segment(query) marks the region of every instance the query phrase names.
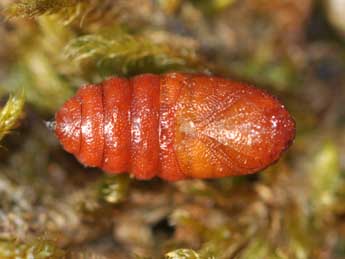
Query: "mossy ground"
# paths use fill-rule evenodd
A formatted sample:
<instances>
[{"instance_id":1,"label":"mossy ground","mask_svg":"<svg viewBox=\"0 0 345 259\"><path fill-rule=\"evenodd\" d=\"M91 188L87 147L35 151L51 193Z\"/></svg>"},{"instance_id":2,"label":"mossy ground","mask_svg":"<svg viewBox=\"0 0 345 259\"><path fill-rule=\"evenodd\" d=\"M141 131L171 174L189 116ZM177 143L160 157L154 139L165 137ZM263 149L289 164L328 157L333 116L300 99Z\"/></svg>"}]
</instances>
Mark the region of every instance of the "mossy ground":
<instances>
[{"instance_id":1,"label":"mossy ground","mask_svg":"<svg viewBox=\"0 0 345 259\"><path fill-rule=\"evenodd\" d=\"M0 93L3 101L0 113L0 258L97 258L101 259L122 258L214 259L309 258L324 259L345 257L345 108L345 41L339 27L333 29L325 7L330 0L215 0L211 1L161 0L104 1L98 0L76 1L54 0L1 1L0 30ZM53 119L54 113L82 84L100 81L111 75L130 76L146 72L161 73L168 71L182 71L215 74L252 83L277 95L292 113L297 122L297 136L294 144L278 163L255 175L201 181L197 180L168 183L156 179L151 181L136 181L126 176L106 176L101 171L82 167L73 157L62 150L53 134L45 126L44 122Z\"/></svg>"}]
</instances>

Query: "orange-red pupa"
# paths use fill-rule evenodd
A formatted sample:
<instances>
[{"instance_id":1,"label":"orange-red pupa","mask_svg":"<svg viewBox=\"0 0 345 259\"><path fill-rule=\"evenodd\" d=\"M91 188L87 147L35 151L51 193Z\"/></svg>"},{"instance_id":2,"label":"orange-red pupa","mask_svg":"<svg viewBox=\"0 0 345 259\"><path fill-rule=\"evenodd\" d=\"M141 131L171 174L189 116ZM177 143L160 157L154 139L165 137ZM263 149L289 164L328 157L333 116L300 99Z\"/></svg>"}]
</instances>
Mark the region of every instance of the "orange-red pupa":
<instances>
[{"instance_id":1,"label":"orange-red pupa","mask_svg":"<svg viewBox=\"0 0 345 259\"><path fill-rule=\"evenodd\" d=\"M149 179L156 176L169 181L173 181L190 178L213 178L254 173L268 166L278 160L282 153L293 141L295 134L295 124L293 119L281 103L274 97L264 91L245 84L217 77L211 76L176 73L170 73L162 75L144 74L130 79L114 77L95 85L87 85L81 88L74 97L68 100L56 114L56 123L55 132L65 150L75 155L82 164L93 167L99 167L109 173L118 173L129 172L139 179Z\"/></svg>"}]
</instances>

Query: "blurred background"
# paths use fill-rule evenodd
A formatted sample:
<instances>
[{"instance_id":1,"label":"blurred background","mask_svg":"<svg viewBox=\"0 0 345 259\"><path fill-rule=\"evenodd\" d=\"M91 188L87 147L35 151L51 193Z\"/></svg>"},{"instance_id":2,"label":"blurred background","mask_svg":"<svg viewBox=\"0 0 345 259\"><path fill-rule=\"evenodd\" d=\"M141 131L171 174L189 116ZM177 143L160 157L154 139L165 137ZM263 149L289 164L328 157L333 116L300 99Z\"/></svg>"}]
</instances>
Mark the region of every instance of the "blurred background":
<instances>
[{"instance_id":1,"label":"blurred background","mask_svg":"<svg viewBox=\"0 0 345 259\"><path fill-rule=\"evenodd\" d=\"M89 258L98 259L125 258L209 259L314 258L318 259L345 258L345 0L68 0L0 0L0 94L1 100L0 123L0 258ZM126 175L108 176L96 169L85 168L62 149L53 133L46 128L44 122L53 119L56 111L82 84L101 81L111 75L130 76L146 72L163 73L170 71L180 71L213 74L254 84L278 96L295 118L297 125L297 136L293 145L277 164L257 174L241 177L231 177L215 180L197 180L168 183L157 179L149 181L135 181Z\"/></svg>"}]
</instances>

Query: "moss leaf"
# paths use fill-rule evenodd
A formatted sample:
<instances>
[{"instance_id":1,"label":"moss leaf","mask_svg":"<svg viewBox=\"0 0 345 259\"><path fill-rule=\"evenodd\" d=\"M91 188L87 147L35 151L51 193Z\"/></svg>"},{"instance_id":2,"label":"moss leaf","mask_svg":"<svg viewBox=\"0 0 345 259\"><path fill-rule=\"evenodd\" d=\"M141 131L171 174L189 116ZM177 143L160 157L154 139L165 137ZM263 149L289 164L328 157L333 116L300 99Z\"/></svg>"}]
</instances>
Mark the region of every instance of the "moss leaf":
<instances>
[{"instance_id":1,"label":"moss leaf","mask_svg":"<svg viewBox=\"0 0 345 259\"><path fill-rule=\"evenodd\" d=\"M179 249L172 251L168 253L165 255L166 259L201 259L197 252L191 249Z\"/></svg>"},{"instance_id":2,"label":"moss leaf","mask_svg":"<svg viewBox=\"0 0 345 259\"><path fill-rule=\"evenodd\" d=\"M22 0L17 3L11 4L5 11L5 12L9 18L14 17L32 17L44 14L49 14L56 13L61 11L65 11L69 8L74 7L81 0Z\"/></svg>"},{"instance_id":3,"label":"moss leaf","mask_svg":"<svg viewBox=\"0 0 345 259\"><path fill-rule=\"evenodd\" d=\"M72 59L80 64L87 63L91 63L103 71L108 71L109 74L114 74L114 72L121 75L131 75L137 72L161 72L170 69L178 69L185 68L197 63L197 59L193 49L185 48L175 48L169 44L155 43L142 35L134 35L120 28L116 28L115 30L111 30L97 34L90 34L75 38L65 47L65 54L68 59Z\"/></svg>"},{"instance_id":4,"label":"moss leaf","mask_svg":"<svg viewBox=\"0 0 345 259\"><path fill-rule=\"evenodd\" d=\"M20 93L10 97L5 106L1 109L0 114L0 140L2 140L5 135L9 133L11 129L15 126L21 115L23 111L24 103L24 96L23 92Z\"/></svg>"}]
</instances>

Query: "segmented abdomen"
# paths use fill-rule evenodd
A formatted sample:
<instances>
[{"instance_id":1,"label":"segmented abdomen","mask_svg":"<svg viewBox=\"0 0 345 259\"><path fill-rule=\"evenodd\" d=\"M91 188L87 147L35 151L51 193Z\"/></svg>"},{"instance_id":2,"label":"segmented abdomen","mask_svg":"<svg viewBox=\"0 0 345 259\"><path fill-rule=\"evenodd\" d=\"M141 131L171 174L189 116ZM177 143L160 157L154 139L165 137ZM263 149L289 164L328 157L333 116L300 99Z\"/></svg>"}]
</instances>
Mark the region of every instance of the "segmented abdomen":
<instances>
[{"instance_id":1,"label":"segmented abdomen","mask_svg":"<svg viewBox=\"0 0 345 259\"><path fill-rule=\"evenodd\" d=\"M128 80L123 78L111 78L97 85L88 85L80 88L76 95L66 102L56 116L56 133L65 150L75 155L83 165L102 168L105 172L116 173L129 172L139 179L149 179L155 176L172 181L188 178L208 178L251 173L259 170L276 161L291 142L294 136L295 126L291 117L285 109L275 98L261 90L239 83L215 77L175 73L163 75L144 74Z\"/></svg>"}]
</instances>

